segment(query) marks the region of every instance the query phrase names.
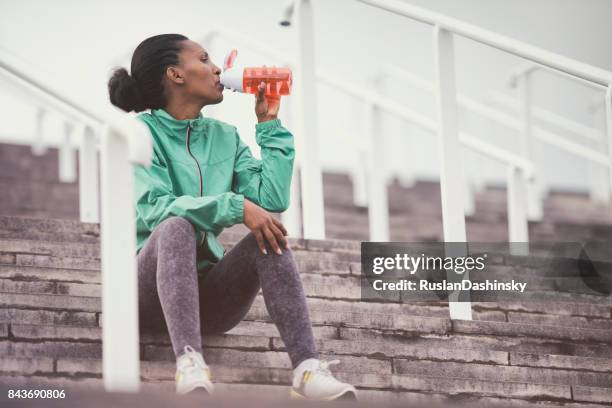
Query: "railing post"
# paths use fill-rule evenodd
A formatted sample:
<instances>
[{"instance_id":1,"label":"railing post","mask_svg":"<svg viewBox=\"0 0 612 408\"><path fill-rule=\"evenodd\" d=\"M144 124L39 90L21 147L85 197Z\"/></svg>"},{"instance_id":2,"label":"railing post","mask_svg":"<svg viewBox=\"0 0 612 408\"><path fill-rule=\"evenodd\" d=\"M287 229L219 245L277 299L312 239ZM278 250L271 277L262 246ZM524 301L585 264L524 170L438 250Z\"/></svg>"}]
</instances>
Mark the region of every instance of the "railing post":
<instances>
[{"instance_id":1,"label":"railing post","mask_svg":"<svg viewBox=\"0 0 612 408\"><path fill-rule=\"evenodd\" d=\"M358 207L368 207L368 199L366 167L367 152L361 140L357 140L355 142L358 146L354 158L354 162L351 167L350 173L353 189L353 204ZM366 133L365 138L367 139L368 135Z\"/></svg>"},{"instance_id":2,"label":"railing post","mask_svg":"<svg viewBox=\"0 0 612 408\"><path fill-rule=\"evenodd\" d=\"M72 145L72 136L75 129L75 124L68 122L64 122L64 137L59 147L58 161L59 161L59 182L70 183L76 181L77 176L76 165L76 153Z\"/></svg>"},{"instance_id":3,"label":"railing post","mask_svg":"<svg viewBox=\"0 0 612 408\"><path fill-rule=\"evenodd\" d=\"M606 89L605 98L605 105L606 130L608 151L610 163L609 166L609 175L608 180L612 189L612 83L610 83Z\"/></svg>"},{"instance_id":4,"label":"railing post","mask_svg":"<svg viewBox=\"0 0 612 408\"><path fill-rule=\"evenodd\" d=\"M416 173L413 165L410 160L404 160L399 169L387 175L388 179L392 179L395 175L400 186L407 189L415 187L416 179ZM397 148L399 151L408 152L414 151L413 146L414 142L413 140L414 136L411 131L413 130L413 126L408 126L410 130L405 133L398 143L396 141ZM375 89L384 96L388 96L386 90L390 80L394 77L388 73L388 67L376 77L378 82Z\"/></svg>"},{"instance_id":5,"label":"railing post","mask_svg":"<svg viewBox=\"0 0 612 408\"><path fill-rule=\"evenodd\" d=\"M41 156L45 154L47 150L46 143L44 139L44 121L46 114L46 110L42 106L38 106L36 112L36 126L35 131L34 138L31 149L33 154L37 156Z\"/></svg>"},{"instance_id":6,"label":"railing post","mask_svg":"<svg viewBox=\"0 0 612 408\"><path fill-rule=\"evenodd\" d=\"M368 210L369 232L369 240L375 242L385 242L389 241L389 222L387 188L387 176L384 155L384 135L381 131L380 122L380 108L371 102L366 102L366 136L368 139L366 153L366 171Z\"/></svg>"},{"instance_id":7,"label":"railing post","mask_svg":"<svg viewBox=\"0 0 612 408\"><path fill-rule=\"evenodd\" d=\"M282 222L286 229L289 237L303 237L301 210L300 183L301 153L301 145L297 146L299 141L295 139L296 149L296 153L294 163L290 195L290 204L288 209L284 212L281 215ZM291 102L291 98L287 98L284 105L286 115L286 122L291 128L294 124L296 115L295 108L295 104Z\"/></svg>"},{"instance_id":8,"label":"railing post","mask_svg":"<svg viewBox=\"0 0 612 408\"><path fill-rule=\"evenodd\" d=\"M475 187L471 180L465 180L464 197L464 216L470 216L474 215L475 211Z\"/></svg>"},{"instance_id":9,"label":"railing post","mask_svg":"<svg viewBox=\"0 0 612 408\"><path fill-rule=\"evenodd\" d=\"M79 149L79 198L80 218L81 222L97 223L100 221L99 214L99 191L97 139L94 129L88 126L83 126L79 129L82 131L82 142Z\"/></svg>"},{"instance_id":10,"label":"railing post","mask_svg":"<svg viewBox=\"0 0 612 408\"><path fill-rule=\"evenodd\" d=\"M601 204L610 204L612 197L612 186L609 180L612 176L610 173L610 167L604 167L599 163L595 163L590 160L587 164L587 174L589 185L589 194L592 201ZM593 128L600 134L596 141L596 150L604 152L606 149L608 141L606 133L605 117L602 119L599 111L591 109L590 112L592 119Z\"/></svg>"},{"instance_id":11,"label":"railing post","mask_svg":"<svg viewBox=\"0 0 612 408\"><path fill-rule=\"evenodd\" d=\"M319 152L318 127L316 97L316 83L314 55L314 39L312 2L308 0L297 0L295 10L296 14L298 42L298 61L295 72L295 79L296 96L299 96L300 110L297 120L299 137L303 138L303 156L301 172L301 178L304 238L311 239L325 239L325 229L322 180Z\"/></svg>"},{"instance_id":12,"label":"railing post","mask_svg":"<svg viewBox=\"0 0 612 408\"><path fill-rule=\"evenodd\" d=\"M589 162L587 165L587 173L589 193L589 197L593 202L601 204L606 204L610 202L610 185L608 182L609 173L606 168L597 163ZM603 150L603 143L599 147Z\"/></svg>"},{"instance_id":13,"label":"railing post","mask_svg":"<svg viewBox=\"0 0 612 408\"><path fill-rule=\"evenodd\" d=\"M461 147L458 135L453 38L452 33L436 25L434 29L434 49L437 89L438 121L441 171L440 180L444 237L445 242L467 243L464 210L464 186L461 165ZM451 319L472 320L471 304L467 296L469 292L455 292L449 295L449 309ZM454 253L446 256L467 256L467 244L463 250L458 250L458 244L453 244ZM446 277L451 281L462 280L460 276L450 270ZM463 279L469 279L468 272L465 272ZM464 301L458 302L460 296Z\"/></svg>"},{"instance_id":14,"label":"railing post","mask_svg":"<svg viewBox=\"0 0 612 408\"><path fill-rule=\"evenodd\" d=\"M133 197L133 168L129 161L127 141L106 127L101 138L101 172L102 202L101 243L102 283L103 377L105 391L138 392L140 385L140 362L137 279L135 219Z\"/></svg>"},{"instance_id":15,"label":"railing post","mask_svg":"<svg viewBox=\"0 0 612 408\"><path fill-rule=\"evenodd\" d=\"M533 137L532 99L530 71L526 71L519 77L518 84L520 94L522 122L523 128L521 134L521 150L524 158L534 164L534 175L532 181L527 184L527 212L529 220L537 221L542 219L543 213L543 199L540 174L536 165L534 158L534 147L535 141Z\"/></svg>"},{"instance_id":16,"label":"railing post","mask_svg":"<svg viewBox=\"0 0 612 408\"><path fill-rule=\"evenodd\" d=\"M409 160L405 160L402 164L401 168L397 171L397 177L400 184L403 188L412 188L415 186L417 177L414 167L413 163ZM407 133L401 140L400 145L397 147L406 152L414 152L417 144L413 142L414 135Z\"/></svg>"},{"instance_id":17,"label":"railing post","mask_svg":"<svg viewBox=\"0 0 612 408\"><path fill-rule=\"evenodd\" d=\"M526 188L526 182L523 170L509 164L507 172L507 199L508 227L510 251L511 255L517 255L528 256L528 244L529 239L528 232L528 224L526 204L527 195Z\"/></svg>"},{"instance_id":18,"label":"railing post","mask_svg":"<svg viewBox=\"0 0 612 408\"><path fill-rule=\"evenodd\" d=\"M460 150L461 159L463 164L462 169L463 182L465 183L463 191L464 195L464 216L470 216L474 214L475 210L475 188L473 180L473 175L471 174L477 172L473 170L473 159L468 156L473 156L469 150L469 149L461 147ZM457 110L458 120L463 117L463 110L459 109L459 105L457 102Z\"/></svg>"}]
</instances>

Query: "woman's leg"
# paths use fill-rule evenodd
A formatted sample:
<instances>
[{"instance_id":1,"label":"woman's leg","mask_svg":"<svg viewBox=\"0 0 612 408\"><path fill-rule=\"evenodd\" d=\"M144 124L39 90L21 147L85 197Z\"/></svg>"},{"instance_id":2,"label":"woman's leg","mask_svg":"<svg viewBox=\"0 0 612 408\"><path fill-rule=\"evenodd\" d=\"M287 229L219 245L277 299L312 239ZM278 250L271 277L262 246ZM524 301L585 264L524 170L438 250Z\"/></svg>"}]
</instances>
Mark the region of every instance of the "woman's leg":
<instances>
[{"instance_id":1,"label":"woman's leg","mask_svg":"<svg viewBox=\"0 0 612 408\"><path fill-rule=\"evenodd\" d=\"M196 240L194 228L188 221L180 217L172 217L165 220L157 226L138 255L138 274L140 326L143 330L167 327L171 340L174 353L177 358L183 354L185 345L191 345L195 351L201 352L201 343L199 305L196 264Z\"/></svg>"},{"instance_id":2,"label":"woman's leg","mask_svg":"<svg viewBox=\"0 0 612 408\"><path fill-rule=\"evenodd\" d=\"M311 323L301 280L291 251L284 248L282 256L275 254L268 245L268 255L263 255L260 251L253 234L251 233L244 238L215 265L200 281L200 310L202 333L218 333L228 331L242 320L247 313L261 287L266 307L270 316L277 327L287 350L294 368L302 361L309 358L318 358L318 354L315 346Z\"/></svg>"}]
</instances>

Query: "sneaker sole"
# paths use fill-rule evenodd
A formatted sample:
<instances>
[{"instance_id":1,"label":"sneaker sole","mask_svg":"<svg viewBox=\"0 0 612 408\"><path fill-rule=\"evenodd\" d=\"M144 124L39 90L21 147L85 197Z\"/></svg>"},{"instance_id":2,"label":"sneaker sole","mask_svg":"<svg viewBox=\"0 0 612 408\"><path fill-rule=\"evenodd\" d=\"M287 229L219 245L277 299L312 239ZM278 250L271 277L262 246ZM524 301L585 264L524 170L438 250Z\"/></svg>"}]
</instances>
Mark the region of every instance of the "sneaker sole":
<instances>
[{"instance_id":1,"label":"sneaker sole","mask_svg":"<svg viewBox=\"0 0 612 408\"><path fill-rule=\"evenodd\" d=\"M177 395L183 395L199 393L199 391L201 391L209 395L212 395L213 391L209 391L209 389L208 384L200 383L195 383L190 387L186 389L181 390L181 392L176 392Z\"/></svg>"},{"instance_id":2,"label":"sneaker sole","mask_svg":"<svg viewBox=\"0 0 612 408\"><path fill-rule=\"evenodd\" d=\"M343 400L357 400L355 393L351 390L344 391L338 394L329 397L316 399L307 398L296 391L292 388L290 391L290 395L291 399L298 400L311 400L320 401Z\"/></svg>"}]
</instances>

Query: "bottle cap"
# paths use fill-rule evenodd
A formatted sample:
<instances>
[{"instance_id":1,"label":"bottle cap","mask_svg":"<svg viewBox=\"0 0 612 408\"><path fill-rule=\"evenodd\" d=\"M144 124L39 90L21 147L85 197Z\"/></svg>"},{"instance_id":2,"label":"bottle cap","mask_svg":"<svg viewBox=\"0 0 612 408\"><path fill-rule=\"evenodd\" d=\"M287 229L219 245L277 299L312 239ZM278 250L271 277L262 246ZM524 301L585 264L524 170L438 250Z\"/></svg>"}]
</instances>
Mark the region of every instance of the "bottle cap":
<instances>
[{"instance_id":1,"label":"bottle cap","mask_svg":"<svg viewBox=\"0 0 612 408\"><path fill-rule=\"evenodd\" d=\"M244 70L239 67L234 66L238 51L236 49L232 49L226 56L224 60L224 70L220 76L220 81L223 86L232 90L240 92L244 92L243 87L243 76Z\"/></svg>"}]
</instances>

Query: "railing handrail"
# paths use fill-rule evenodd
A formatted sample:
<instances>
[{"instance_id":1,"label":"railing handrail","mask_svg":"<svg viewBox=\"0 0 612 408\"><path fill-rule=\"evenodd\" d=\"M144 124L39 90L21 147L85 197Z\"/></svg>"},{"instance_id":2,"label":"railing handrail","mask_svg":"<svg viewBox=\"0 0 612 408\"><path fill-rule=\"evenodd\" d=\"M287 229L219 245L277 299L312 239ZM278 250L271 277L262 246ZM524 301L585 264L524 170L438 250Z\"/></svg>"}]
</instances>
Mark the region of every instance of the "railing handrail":
<instances>
[{"instance_id":1,"label":"railing handrail","mask_svg":"<svg viewBox=\"0 0 612 408\"><path fill-rule=\"evenodd\" d=\"M610 165L607 155L562 137L548 130L534 125L534 136L542 141L547 143L570 154L601 165L606 167ZM506 113L498 110L476 100L461 94L457 94L457 101L459 106L476 113L484 117L514 130L521 131L523 126L519 119L517 119ZM424 91L429 92L435 91L434 84L410 72L391 64L383 65L384 72L388 72L401 78L404 79L412 85ZM570 129L567 123L563 122L557 125L569 131L577 131L579 126L584 126L579 130L591 132L588 134L580 133L580 135L590 139L594 137L591 133L597 132L596 130L577 123L573 123L574 128ZM552 112L544 111L544 115L554 115ZM535 109L535 113L541 112ZM515 109L519 109L516 105Z\"/></svg>"},{"instance_id":2,"label":"railing handrail","mask_svg":"<svg viewBox=\"0 0 612 408\"><path fill-rule=\"evenodd\" d=\"M593 141L601 141L603 135L601 131L597 129L572 120L538 106L533 106L532 109L534 117L538 119L562 128L567 131ZM512 110L517 111L521 109L519 101L512 97L500 91L489 91L487 99L495 103L500 104Z\"/></svg>"},{"instance_id":3,"label":"railing handrail","mask_svg":"<svg viewBox=\"0 0 612 408\"><path fill-rule=\"evenodd\" d=\"M94 127L105 124L109 125L111 131L125 138L129 147L129 155L131 162L146 165L150 163L152 148L149 131L145 124L138 121L110 106L106 107L100 106L93 107L91 103L87 103L74 95L70 95L65 91L60 91L59 87L52 85L50 78L41 79L42 75L30 66L18 61L15 57L0 48L0 73L39 99L43 100L73 119Z\"/></svg>"},{"instance_id":4,"label":"railing handrail","mask_svg":"<svg viewBox=\"0 0 612 408\"><path fill-rule=\"evenodd\" d=\"M464 146L475 152L493 159L504 164L520 169L528 180L534 177L534 166L530 161L517 154L513 153L473 136L468 133L460 131L459 134L459 139Z\"/></svg>"},{"instance_id":5,"label":"railing handrail","mask_svg":"<svg viewBox=\"0 0 612 408\"><path fill-rule=\"evenodd\" d=\"M534 105L533 110L534 116L543 121L562 128L567 131L588 139L599 141L602 137L601 132L594 128L564 117L555 113L540 107ZM522 128L522 123L511 115L491 107L490 105L480 102L463 94L458 94L457 99L458 103L467 109L473 110L482 115L517 129ZM405 80L415 87L421 90L432 93L436 91L434 83L394 64L388 63L383 66L383 73L388 73L399 77ZM520 109L519 102L510 97L498 91L490 91L490 94L497 99L505 99L501 102L512 109L516 110Z\"/></svg>"},{"instance_id":6,"label":"railing handrail","mask_svg":"<svg viewBox=\"0 0 612 408\"><path fill-rule=\"evenodd\" d=\"M607 88L612 82L612 72L584 63L518 40L490 31L440 13L431 11L397 0L356 0L363 3L428 24L437 26L458 35L526 59L599 85Z\"/></svg>"},{"instance_id":7,"label":"railing handrail","mask_svg":"<svg viewBox=\"0 0 612 408\"><path fill-rule=\"evenodd\" d=\"M534 71L541 70L565 77L583 85L589 86L591 88L595 90L601 90L601 86L598 84L588 80L565 73L553 68L535 63L531 62L524 64L520 65L511 71L509 78L510 86L515 87L520 77L524 75L529 74Z\"/></svg>"}]
</instances>

